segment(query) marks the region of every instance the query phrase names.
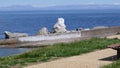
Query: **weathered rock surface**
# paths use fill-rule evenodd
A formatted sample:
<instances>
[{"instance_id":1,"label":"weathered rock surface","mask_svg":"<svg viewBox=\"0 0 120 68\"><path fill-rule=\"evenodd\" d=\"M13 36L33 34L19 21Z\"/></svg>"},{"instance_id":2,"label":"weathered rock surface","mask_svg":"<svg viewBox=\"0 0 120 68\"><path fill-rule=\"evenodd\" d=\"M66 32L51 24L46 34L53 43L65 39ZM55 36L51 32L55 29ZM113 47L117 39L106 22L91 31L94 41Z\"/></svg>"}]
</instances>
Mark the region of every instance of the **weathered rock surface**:
<instances>
[{"instance_id":1,"label":"weathered rock surface","mask_svg":"<svg viewBox=\"0 0 120 68\"><path fill-rule=\"evenodd\" d=\"M92 29L101 29L108 28L110 27L104 26L97 26Z\"/></svg>"},{"instance_id":2,"label":"weathered rock surface","mask_svg":"<svg viewBox=\"0 0 120 68\"><path fill-rule=\"evenodd\" d=\"M64 18L58 18L58 22L54 25L53 29L53 33L63 33L67 31L66 29L66 25L64 23Z\"/></svg>"},{"instance_id":3,"label":"weathered rock surface","mask_svg":"<svg viewBox=\"0 0 120 68\"><path fill-rule=\"evenodd\" d=\"M77 28L76 31L78 31L85 30L83 28Z\"/></svg>"},{"instance_id":4,"label":"weathered rock surface","mask_svg":"<svg viewBox=\"0 0 120 68\"><path fill-rule=\"evenodd\" d=\"M6 39L16 38L23 37L27 37L29 35L26 33L12 33L8 31L6 31L4 32L5 38Z\"/></svg>"},{"instance_id":5,"label":"weathered rock surface","mask_svg":"<svg viewBox=\"0 0 120 68\"><path fill-rule=\"evenodd\" d=\"M37 35L48 35L48 33L49 33L47 28L45 27L44 27L35 34Z\"/></svg>"}]
</instances>

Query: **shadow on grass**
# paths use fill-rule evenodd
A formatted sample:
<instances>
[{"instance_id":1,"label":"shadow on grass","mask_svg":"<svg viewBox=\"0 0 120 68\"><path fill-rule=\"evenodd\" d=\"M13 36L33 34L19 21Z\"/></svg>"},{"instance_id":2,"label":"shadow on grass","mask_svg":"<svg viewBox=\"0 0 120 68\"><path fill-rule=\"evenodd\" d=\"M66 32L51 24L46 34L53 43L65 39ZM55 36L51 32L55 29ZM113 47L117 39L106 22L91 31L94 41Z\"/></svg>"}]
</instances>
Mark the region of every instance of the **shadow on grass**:
<instances>
[{"instance_id":1,"label":"shadow on grass","mask_svg":"<svg viewBox=\"0 0 120 68\"><path fill-rule=\"evenodd\" d=\"M112 55L114 56L106 57L98 60L103 61L117 61L117 56L116 55Z\"/></svg>"}]
</instances>

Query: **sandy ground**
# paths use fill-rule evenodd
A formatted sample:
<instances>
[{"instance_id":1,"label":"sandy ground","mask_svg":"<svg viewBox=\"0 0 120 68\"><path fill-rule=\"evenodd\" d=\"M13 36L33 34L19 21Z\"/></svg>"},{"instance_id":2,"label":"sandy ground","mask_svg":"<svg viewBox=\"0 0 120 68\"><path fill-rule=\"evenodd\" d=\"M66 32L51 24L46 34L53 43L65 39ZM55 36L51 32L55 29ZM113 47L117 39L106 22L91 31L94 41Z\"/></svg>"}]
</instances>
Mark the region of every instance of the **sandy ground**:
<instances>
[{"instance_id":1,"label":"sandy ground","mask_svg":"<svg viewBox=\"0 0 120 68\"><path fill-rule=\"evenodd\" d=\"M29 67L23 67L26 68L100 68L102 66L112 63L114 60L115 62L116 56L116 51L112 49L103 49L105 50L100 50L85 54L77 56L75 56L67 58L60 59L49 62L37 64L38 65L27 66ZM113 36L109 36L106 38L113 39L111 38L116 38L120 39L120 35L111 35Z\"/></svg>"},{"instance_id":2,"label":"sandy ground","mask_svg":"<svg viewBox=\"0 0 120 68\"><path fill-rule=\"evenodd\" d=\"M100 66L101 66L112 63L116 57L115 54L116 56L116 51L112 49L103 49L105 50L100 50L85 54L84 54L77 56L70 57L56 60L49 62L39 64L26 67L23 68L100 68Z\"/></svg>"},{"instance_id":3,"label":"sandy ground","mask_svg":"<svg viewBox=\"0 0 120 68\"><path fill-rule=\"evenodd\" d=\"M111 38L116 38L120 39L120 35L111 35L113 36L109 36L106 38L113 39Z\"/></svg>"}]
</instances>

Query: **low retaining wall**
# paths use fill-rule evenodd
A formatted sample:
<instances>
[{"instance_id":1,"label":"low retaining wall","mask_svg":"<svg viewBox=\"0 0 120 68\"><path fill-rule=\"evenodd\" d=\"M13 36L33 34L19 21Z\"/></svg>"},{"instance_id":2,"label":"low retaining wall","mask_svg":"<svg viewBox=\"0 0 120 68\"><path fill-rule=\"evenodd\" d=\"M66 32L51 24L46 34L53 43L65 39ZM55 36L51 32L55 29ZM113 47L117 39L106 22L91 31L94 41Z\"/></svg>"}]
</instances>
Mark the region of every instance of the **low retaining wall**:
<instances>
[{"instance_id":1,"label":"low retaining wall","mask_svg":"<svg viewBox=\"0 0 120 68\"><path fill-rule=\"evenodd\" d=\"M97 29L93 29L89 30L81 31L81 37L89 37L87 38L96 37L104 37L117 34L119 31L120 33L120 27L108 27L110 28L105 28Z\"/></svg>"},{"instance_id":2,"label":"low retaining wall","mask_svg":"<svg viewBox=\"0 0 120 68\"><path fill-rule=\"evenodd\" d=\"M43 36L45 35L39 36L32 36L20 38L18 38L19 41L24 42L40 41L50 40L54 40L52 41L57 40L67 39L76 38L86 38L99 37L104 37L117 34L119 31L120 33L120 27L110 27L108 28L94 29L88 30L84 30L80 32L79 31L73 32L64 33L60 34L51 34L47 35Z\"/></svg>"},{"instance_id":3,"label":"low retaining wall","mask_svg":"<svg viewBox=\"0 0 120 68\"><path fill-rule=\"evenodd\" d=\"M28 37L18 38L19 41L26 42L39 41L52 40L54 41L55 40L70 39L73 38L80 38L81 37L81 33L79 32L68 32L70 33L57 34L51 34L47 35L43 36L45 35L37 36L32 36Z\"/></svg>"},{"instance_id":4,"label":"low retaining wall","mask_svg":"<svg viewBox=\"0 0 120 68\"><path fill-rule=\"evenodd\" d=\"M44 46L56 43L64 43L71 42L77 40L83 40L88 39L94 37L104 37L116 34L119 32L120 32L120 27L111 27L109 28L95 29L88 30L84 30L79 32L80 31L70 32L59 34L51 34L43 36L44 35L40 36L35 36L23 37L14 39L10 39L0 40L0 44L3 45L5 45L0 47L35 47ZM6 46L7 45L8 45L11 44L11 46Z\"/></svg>"}]
</instances>

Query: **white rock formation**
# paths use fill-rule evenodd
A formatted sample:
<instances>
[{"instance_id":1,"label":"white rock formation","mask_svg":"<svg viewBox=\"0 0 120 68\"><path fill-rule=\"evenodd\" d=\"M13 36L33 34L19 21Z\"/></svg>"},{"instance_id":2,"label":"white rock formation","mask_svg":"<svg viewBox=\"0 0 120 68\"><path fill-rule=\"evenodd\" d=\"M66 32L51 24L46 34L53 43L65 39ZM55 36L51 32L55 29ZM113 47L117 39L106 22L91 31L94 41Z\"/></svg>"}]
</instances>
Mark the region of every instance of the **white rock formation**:
<instances>
[{"instance_id":1,"label":"white rock formation","mask_svg":"<svg viewBox=\"0 0 120 68\"><path fill-rule=\"evenodd\" d=\"M53 30L54 33L63 33L67 31L66 29L66 25L64 23L64 18L58 18L58 20L56 24L54 25Z\"/></svg>"},{"instance_id":2,"label":"white rock formation","mask_svg":"<svg viewBox=\"0 0 120 68\"><path fill-rule=\"evenodd\" d=\"M5 39L17 38L22 37L27 37L29 35L26 33L12 33L8 31L6 31L4 32L5 36Z\"/></svg>"},{"instance_id":3,"label":"white rock formation","mask_svg":"<svg viewBox=\"0 0 120 68\"><path fill-rule=\"evenodd\" d=\"M36 34L37 35L48 35L48 29L45 27L43 27L43 28L39 30Z\"/></svg>"}]
</instances>

